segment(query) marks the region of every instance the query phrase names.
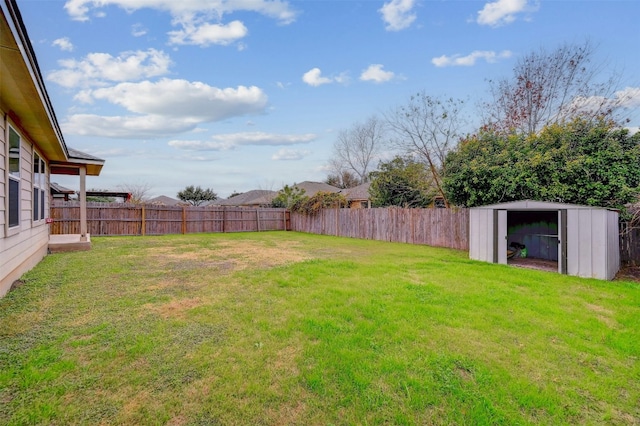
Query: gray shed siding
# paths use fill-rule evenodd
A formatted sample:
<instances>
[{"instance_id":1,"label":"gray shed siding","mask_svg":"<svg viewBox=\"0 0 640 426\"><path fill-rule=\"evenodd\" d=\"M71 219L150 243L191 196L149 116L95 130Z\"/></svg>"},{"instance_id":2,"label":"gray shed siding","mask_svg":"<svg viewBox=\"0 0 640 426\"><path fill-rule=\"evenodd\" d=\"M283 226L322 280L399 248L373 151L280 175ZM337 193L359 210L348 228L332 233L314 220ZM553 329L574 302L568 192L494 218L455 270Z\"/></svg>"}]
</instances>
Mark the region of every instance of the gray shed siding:
<instances>
[{"instance_id":1,"label":"gray shed siding","mask_svg":"<svg viewBox=\"0 0 640 426\"><path fill-rule=\"evenodd\" d=\"M507 255L502 253L493 246L499 241L496 232L504 232L506 214L497 215L495 211L567 211L567 233L566 240L567 260L566 271L568 275L609 280L614 278L620 266L618 223L618 212L602 208L556 203L529 201L521 201L480 207L470 209L470 232L469 236L470 246L470 258L475 260L504 263L502 258ZM504 244L500 244L500 250L505 251ZM495 217L499 217L498 224L495 223Z\"/></svg>"},{"instance_id":2,"label":"gray shed siding","mask_svg":"<svg viewBox=\"0 0 640 426\"><path fill-rule=\"evenodd\" d=\"M470 232L469 236L470 256L471 259L493 262L493 244L494 226L493 211L486 209L470 209L470 230L478 230L475 232Z\"/></svg>"}]
</instances>

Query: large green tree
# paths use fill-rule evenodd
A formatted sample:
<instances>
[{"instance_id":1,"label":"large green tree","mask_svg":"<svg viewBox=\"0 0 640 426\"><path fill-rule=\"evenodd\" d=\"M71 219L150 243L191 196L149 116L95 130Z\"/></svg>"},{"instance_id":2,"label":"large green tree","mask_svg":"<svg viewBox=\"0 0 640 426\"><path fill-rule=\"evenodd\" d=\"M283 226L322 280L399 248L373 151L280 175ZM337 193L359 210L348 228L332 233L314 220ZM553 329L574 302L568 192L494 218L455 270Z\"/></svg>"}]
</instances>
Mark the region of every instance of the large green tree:
<instances>
[{"instance_id":1,"label":"large green tree","mask_svg":"<svg viewBox=\"0 0 640 426\"><path fill-rule=\"evenodd\" d=\"M398 156L388 162L380 163L379 169L370 174L371 184L369 192L374 207L397 206L407 208L427 207L433 200L437 190L433 184L433 180L428 168L425 164L410 157Z\"/></svg>"},{"instance_id":2,"label":"large green tree","mask_svg":"<svg viewBox=\"0 0 640 426\"><path fill-rule=\"evenodd\" d=\"M285 185L278 193L272 201L272 207L279 208L285 208L290 209L295 206L305 202L309 197L305 194L305 190L294 185L293 186Z\"/></svg>"},{"instance_id":3,"label":"large green tree","mask_svg":"<svg viewBox=\"0 0 640 426\"><path fill-rule=\"evenodd\" d=\"M204 189L199 186L195 187L191 185L185 188L184 190L180 191L177 195L179 199L188 203L194 206L199 206L208 201L213 201L218 198L216 193L212 189L208 188Z\"/></svg>"},{"instance_id":4,"label":"large green tree","mask_svg":"<svg viewBox=\"0 0 640 426\"><path fill-rule=\"evenodd\" d=\"M635 201L640 193L640 132L633 135L608 120L587 120L578 118L570 122L546 126L537 135L507 134L491 131L482 131L476 135L465 138L447 158L448 168L443 182L451 201L458 205L469 207L525 199L571 203L624 209L625 204Z\"/></svg>"}]
</instances>

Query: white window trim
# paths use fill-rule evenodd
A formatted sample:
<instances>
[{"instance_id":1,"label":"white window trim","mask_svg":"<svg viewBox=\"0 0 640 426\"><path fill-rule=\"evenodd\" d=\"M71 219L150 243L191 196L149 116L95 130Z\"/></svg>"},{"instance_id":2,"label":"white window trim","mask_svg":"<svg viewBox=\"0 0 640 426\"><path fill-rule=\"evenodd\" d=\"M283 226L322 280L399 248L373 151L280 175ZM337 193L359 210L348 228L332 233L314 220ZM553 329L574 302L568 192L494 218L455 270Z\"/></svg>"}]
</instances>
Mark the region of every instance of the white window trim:
<instances>
[{"instance_id":1,"label":"white window trim","mask_svg":"<svg viewBox=\"0 0 640 426\"><path fill-rule=\"evenodd\" d=\"M21 203L22 181L21 170L22 165L20 164L22 152L22 145L23 137L21 132L17 128L10 123L7 122L5 138L6 142L5 145L6 163L5 167L6 185L5 191L6 195L5 200L5 212L6 216L5 221L5 235L8 237L18 234L21 230L21 216L22 212ZM19 149L18 177L12 175L10 171L10 141L11 129L18 135L19 139L18 145ZM17 225L10 226L10 187L11 181L16 181L18 184L18 221Z\"/></svg>"},{"instance_id":2,"label":"white window trim","mask_svg":"<svg viewBox=\"0 0 640 426\"><path fill-rule=\"evenodd\" d=\"M33 146L32 161L32 168L31 166L32 174L32 213L31 218L34 225L40 225L44 223L47 215L46 203L48 198L47 195L47 165L42 155ZM39 160L38 166L41 170L40 175L40 181L36 183L36 172L34 171L36 155ZM35 198L38 197L38 219L34 221L35 207ZM41 192L44 196L40 196Z\"/></svg>"}]
</instances>

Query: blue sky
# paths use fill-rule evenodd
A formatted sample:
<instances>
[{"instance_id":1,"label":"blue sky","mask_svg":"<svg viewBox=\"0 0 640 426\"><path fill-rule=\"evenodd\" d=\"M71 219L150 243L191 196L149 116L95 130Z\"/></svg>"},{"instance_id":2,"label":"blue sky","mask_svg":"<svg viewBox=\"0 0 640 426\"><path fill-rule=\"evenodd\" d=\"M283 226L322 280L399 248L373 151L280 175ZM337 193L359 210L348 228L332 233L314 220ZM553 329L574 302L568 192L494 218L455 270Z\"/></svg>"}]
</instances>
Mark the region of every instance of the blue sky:
<instances>
[{"instance_id":1,"label":"blue sky","mask_svg":"<svg viewBox=\"0 0 640 426\"><path fill-rule=\"evenodd\" d=\"M489 97L487 80L509 75L518 57L542 47L551 50L563 43L581 43L588 39L597 46L597 60L605 66L603 76L615 71L622 74L620 89L631 95L632 127L640 127L640 32L637 26L640 1L559 1L501 0L494 1L342 0L288 1L240 0L19 0L18 2L68 146L106 159L102 175L88 180L88 187L113 190L125 183L150 185L150 195L172 196L189 184L211 188L221 196L253 189L280 189L283 185L306 180L323 181L327 175L327 164L338 132L402 104L420 90L432 95L468 99L468 116L477 117L476 103ZM53 175L56 182L77 190L77 179Z\"/></svg>"}]
</instances>

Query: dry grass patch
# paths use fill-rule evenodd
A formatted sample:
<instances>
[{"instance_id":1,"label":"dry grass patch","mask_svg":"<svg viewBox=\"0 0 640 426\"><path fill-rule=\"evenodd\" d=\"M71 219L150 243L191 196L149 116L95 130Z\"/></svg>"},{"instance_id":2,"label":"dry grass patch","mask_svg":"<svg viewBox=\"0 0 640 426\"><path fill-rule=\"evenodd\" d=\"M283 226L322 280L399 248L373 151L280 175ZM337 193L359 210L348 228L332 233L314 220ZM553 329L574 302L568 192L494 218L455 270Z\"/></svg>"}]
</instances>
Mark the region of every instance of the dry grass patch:
<instances>
[{"instance_id":1,"label":"dry grass patch","mask_svg":"<svg viewBox=\"0 0 640 426\"><path fill-rule=\"evenodd\" d=\"M307 404L303 401L299 399L282 404L275 409L268 409L265 414L269 420L269 424L275 424L283 426L288 425L298 425L306 423L305 420L308 411Z\"/></svg>"},{"instance_id":2,"label":"dry grass patch","mask_svg":"<svg viewBox=\"0 0 640 426\"><path fill-rule=\"evenodd\" d=\"M250 268L269 268L303 261L312 258L303 250L301 245L294 242L275 241L269 244L259 241L234 241L230 242L222 241L211 247L202 247L195 245L185 245L174 247L153 247L148 250L154 262L169 269L213 268L226 273L243 270Z\"/></svg>"},{"instance_id":3,"label":"dry grass patch","mask_svg":"<svg viewBox=\"0 0 640 426\"><path fill-rule=\"evenodd\" d=\"M612 329L617 329L619 326L618 322L613 318L614 313L610 310L598 305L592 304L587 303L585 306L590 310L597 314L596 318L607 326Z\"/></svg>"},{"instance_id":4,"label":"dry grass patch","mask_svg":"<svg viewBox=\"0 0 640 426\"><path fill-rule=\"evenodd\" d=\"M197 298L179 299L170 300L170 302L158 305L148 304L143 305L143 308L150 310L165 319L170 318L175 318L184 319L187 311L201 305L203 303L201 298L195 297Z\"/></svg>"}]
</instances>

